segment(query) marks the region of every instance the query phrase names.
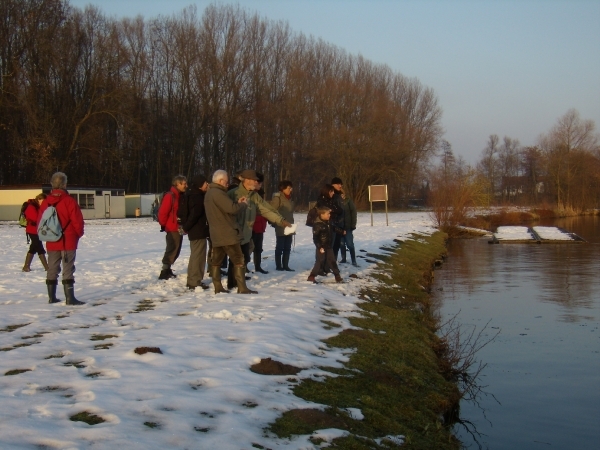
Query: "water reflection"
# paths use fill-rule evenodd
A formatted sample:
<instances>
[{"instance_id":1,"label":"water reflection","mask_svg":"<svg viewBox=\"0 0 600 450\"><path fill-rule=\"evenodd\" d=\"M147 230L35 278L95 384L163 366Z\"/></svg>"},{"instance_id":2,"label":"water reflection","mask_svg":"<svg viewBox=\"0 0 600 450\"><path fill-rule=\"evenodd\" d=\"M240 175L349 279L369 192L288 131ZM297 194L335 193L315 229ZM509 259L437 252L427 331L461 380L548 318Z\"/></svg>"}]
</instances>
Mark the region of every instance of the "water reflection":
<instances>
[{"instance_id":1,"label":"water reflection","mask_svg":"<svg viewBox=\"0 0 600 450\"><path fill-rule=\"evenodd\" d=\"M490 448L530 449L551 445L555 448L597 448L600 441L600 331L600 217L568 218L542 225L559 226L574 232L588 240L589 244L509 244L489 245L485 239L454 241L449 244L449 259L436 274L435 291L443 319L460 312L460 320L465 326L482 328L491 318L490 332L499 327L503 331L496 341L482 350L480 356L488 365L482 381L503 406L483 397L482 404L493 426L485 421L480 411L468 404L461 405L463 417L477 424L477 430L488 436L485 441ZM474 440L459 434L468 444Z\"/></svg>"}]
</instances>

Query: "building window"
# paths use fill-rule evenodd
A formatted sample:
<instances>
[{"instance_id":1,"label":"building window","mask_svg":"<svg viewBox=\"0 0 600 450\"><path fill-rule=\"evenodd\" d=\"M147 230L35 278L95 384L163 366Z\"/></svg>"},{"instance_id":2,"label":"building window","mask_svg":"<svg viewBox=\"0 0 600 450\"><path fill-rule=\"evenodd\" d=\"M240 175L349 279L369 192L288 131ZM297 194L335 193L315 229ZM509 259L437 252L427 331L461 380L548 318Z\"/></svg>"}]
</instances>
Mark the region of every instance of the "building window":
<instances>
[{"instance_id":1,"label":"building window","mask_svg":"<svg viewBox=\"0 0 600 450\"><path fill-rule=\"evenodd\" d=\"M125 191L123 190L112 190L111 192L111 196L123 196L125 195Z\"/></svg>"},{"instance_id":2,"label":"building window","mask_svg":"<svg viewBox=\"0 0 600 450\"><path fill-rule=\"evenodd\" d=\"M94 194L79 194L79 205L81 209L94 209Z\"/></svg>"},{"instance_id":3,"label":"building window","mask_svg":"<svg viewBox=\"0 0 600 450\"><path fill-rule=\"evenodd\" d=\"M102 190L96 190L95 193L96 196L102 196L103 194Z\"/></svg>"}]
</instances>

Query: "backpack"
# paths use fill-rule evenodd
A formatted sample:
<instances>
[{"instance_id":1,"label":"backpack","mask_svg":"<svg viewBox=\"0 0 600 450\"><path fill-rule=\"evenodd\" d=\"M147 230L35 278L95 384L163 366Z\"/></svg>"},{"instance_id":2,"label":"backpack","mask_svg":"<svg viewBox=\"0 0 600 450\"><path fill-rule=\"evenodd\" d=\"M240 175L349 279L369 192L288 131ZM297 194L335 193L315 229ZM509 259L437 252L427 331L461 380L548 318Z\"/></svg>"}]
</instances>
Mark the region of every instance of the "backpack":
<instances>
[{"instance_id":1,"label":"backpack","mask_svg":"<svg viewBox=\"0 0 600 450\"><path fill-rule=\"evenodd\" d=\"M315 221L318 216L318 214L316 206L309 210L306 221L306 226L313 227Z\"/></svg>"},{"instance_id":2,"label":"backpack","mask_svg":"<svg viewBox=\"0 0 600 450\"><path fill-rule=\"evenodd\" d=\"M62 238L63 232L55 207L51 205L49 205L42 215L37 228L39 239L46 242L55 242Z\"/></svg>"},{"instance_id":3,"label":"backpack","mask_svg":"<svg viewBox=\"0 0 600 450\"><path fill-rule=\"evenodd\" d=\"M158 215L160 210L161 210L165 197L170 194L172 196L173 200L173 204L174 206L175 196L173 192L169 190L164 192L163 193L157 209L157 221L158 219ZM159 223L161 226L160 232L164 232L165 230L165 224L160 224L160 220Z\"/></svg>"},{"instance_id":4,"label":"backpack","mask_svg":"<svg viewBox=\"0 0 600 450\"><path fill-rule=\"evenodd\" d=\"M22 227L26 227L27 225L27 219L25 216L25 210L27 207L29 203L27 200L26 202L24 202L21 208L18 220L20 226Z\"/></svg>"}]
</instances>

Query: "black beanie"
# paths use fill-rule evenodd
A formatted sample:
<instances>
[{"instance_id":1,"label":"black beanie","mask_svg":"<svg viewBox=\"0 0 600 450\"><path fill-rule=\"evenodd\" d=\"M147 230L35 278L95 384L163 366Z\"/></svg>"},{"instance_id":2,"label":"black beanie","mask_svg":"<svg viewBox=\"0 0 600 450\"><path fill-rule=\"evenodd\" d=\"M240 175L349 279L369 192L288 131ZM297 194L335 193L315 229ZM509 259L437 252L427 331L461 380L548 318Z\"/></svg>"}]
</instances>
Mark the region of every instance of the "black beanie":
<instances>
[{"instance_id":1,"label":"black beanie","mask_svg":"<svg viewBox=\"0 0 600 450\"><path fill-rule=\"evenodd\" d=\"M336 177L332 178L330 185L331 184L339 184L343 185L342 181L339 177Z\"/></svg>"},{"instance_id":2,"label":"black beanie","mask_svg":"<svg viewBox=\"0 0 600 450\"><path fill-rule=\"evenodd\" d=\"M202 187L207 180L205 176L203 175L197 175L192 178L192 185L197 188L202 188Z\"/></svg>"}]
</instances>

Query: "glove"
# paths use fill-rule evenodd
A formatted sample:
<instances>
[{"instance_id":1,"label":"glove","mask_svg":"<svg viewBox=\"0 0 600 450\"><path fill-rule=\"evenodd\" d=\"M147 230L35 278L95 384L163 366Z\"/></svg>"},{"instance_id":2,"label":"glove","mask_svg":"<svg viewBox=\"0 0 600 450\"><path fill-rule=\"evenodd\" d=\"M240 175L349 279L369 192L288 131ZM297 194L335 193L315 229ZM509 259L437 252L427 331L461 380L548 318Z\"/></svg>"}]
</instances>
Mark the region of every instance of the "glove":
<instances>
[{"instance_id":1,"label":"glove","mask_svg":"<svg viewBox=\"0 0 600 450\"><path fill-rule=\"evenodd\" d=\"M291 226L291 223L287 222L289 221L284 220L281 222L281 226L285 228Z\"/></svg>"}]
</instances>

